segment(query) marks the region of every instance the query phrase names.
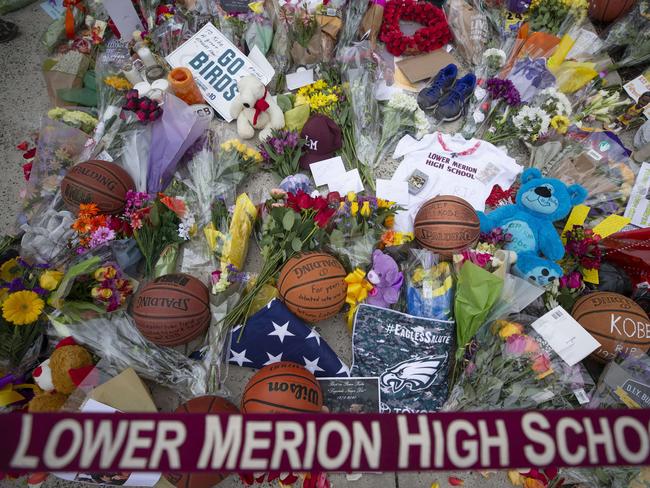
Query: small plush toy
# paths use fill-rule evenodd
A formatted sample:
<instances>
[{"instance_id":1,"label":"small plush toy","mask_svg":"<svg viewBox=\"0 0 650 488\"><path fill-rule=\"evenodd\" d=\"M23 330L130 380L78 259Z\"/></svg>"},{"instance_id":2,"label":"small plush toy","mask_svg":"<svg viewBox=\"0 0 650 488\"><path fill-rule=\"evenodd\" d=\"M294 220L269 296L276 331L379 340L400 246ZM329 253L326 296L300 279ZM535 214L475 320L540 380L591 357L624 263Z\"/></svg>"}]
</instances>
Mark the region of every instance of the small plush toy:
<instances>
[{"instance_id":1,"label":"small plush toy","mask_svg":"<svg viewBox=\"0 0 650 488\"><path fill-rule=\"evenodd\" d=\"M399 267L393 258L379 250L375 250L372 257L373 261L372 268L367 275L367 279L374 287L367 298L366 303L383 308L387 308L398 301L400 291L403 281L403 274L399 271Z\"/></svg>"},{"instance_id":2,"label":"small plush toy","mask_svg":"<svg viewBox=\"0 0 650 488\"><path fill-rule=\"evenodd\" d=\"M280 129L284 127L284 115L281 109L270 94L264 84L254 76L250 75L242 78L237 82L239 92L231 104L230 112L232 117L237 119L237 129L239 137L243 139L250 139L254 137L256 129L261 130L259 137L262 141L267 139L271 134L272 129Z\"/></svg>"},{"instance_id":3,"label":"small plush toy","mask_svg":"<svg viewBox=\"0 0 650 488\"><path fill-rule=\"evenodd\" d=\"M91 354L83 347L76 344L71 336L58 343L50 358L39 365L32 373L34 380L42 392L36 395L28 404L28 411L33 412L45 412L59 410L68 397L87 376L93 368L93 362Z\"/></svg>"},{"instance_id":4,"label":"small plush toy","mask_svg":"<svg viewBox=\"0 0 650 488\"><path fill-rule=\"evenodd\" d=\"M565 218L570 212L573 206L581 203L587 198L587 192L582 186L575 184L568 186L558 179L544 178L537 168L529 168L524 171L521 178L521 186L517 193L515 204L502 206L487 215L482 212L478 212L482 232L488 232L497 227L501 228L512 235L512 241L504 248L517 252L517 263L512 267L515 274L528 279L542 286L546 285L562 276L563 272L561 267L555 263L563 257L565 252L563 244L552 222Z\"/></svg>"}]
</instances>

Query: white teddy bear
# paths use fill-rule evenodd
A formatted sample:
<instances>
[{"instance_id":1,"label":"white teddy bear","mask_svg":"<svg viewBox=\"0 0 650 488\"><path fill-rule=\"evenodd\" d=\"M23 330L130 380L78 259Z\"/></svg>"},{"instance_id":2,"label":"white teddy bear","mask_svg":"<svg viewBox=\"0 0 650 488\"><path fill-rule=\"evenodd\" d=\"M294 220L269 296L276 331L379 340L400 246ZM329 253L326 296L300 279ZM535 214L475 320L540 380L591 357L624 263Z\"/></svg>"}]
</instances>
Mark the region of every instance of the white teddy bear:
<instances>
[{"instance_id":1,"label":"white teddy bear","mask_svg":"<svg viewBox=\"0 0 650 488\"><path fill-rule=\"evenodd\" d=\"M230 110L231 116L237 119L237 129L239 137L243 139L250 139L254 137L256 129L261 130L259 136L260 140L264 141L270 136L273 129L281 129L285 126L284 114L261 81L253 75L242 77L237 83L239 93L232 103Z\"/></svg>"}]
</instances>

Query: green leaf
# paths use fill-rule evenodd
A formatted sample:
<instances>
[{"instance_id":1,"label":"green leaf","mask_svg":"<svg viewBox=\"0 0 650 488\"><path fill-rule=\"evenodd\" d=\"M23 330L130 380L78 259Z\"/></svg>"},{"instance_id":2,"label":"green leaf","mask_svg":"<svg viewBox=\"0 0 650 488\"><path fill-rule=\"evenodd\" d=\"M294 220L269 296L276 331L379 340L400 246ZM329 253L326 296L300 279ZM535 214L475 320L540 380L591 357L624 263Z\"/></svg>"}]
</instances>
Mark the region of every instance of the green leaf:
<instances>
[{"instance_id":1,"label":"green leaf","mask_svg":"<svg viewBox=\"0 0 650 488\"><path fill-rule=\"evenodd\" d=\"M296 238L294 238L291 242L292 249L296 252L299 252L302 248L302 242L300 239Z\"/></svg>"},{"instance_id":2,"label":"green leaf","mask_svg":"<svg viewBox=\"0 0 650 488\"><path fill-rule=\"evenodd\" d=\"M291 230L294 225L295 221L295 214L292 210L291 212L286 212L282 220L284 229L288 231Z\"/></svg>"}]
</instances>

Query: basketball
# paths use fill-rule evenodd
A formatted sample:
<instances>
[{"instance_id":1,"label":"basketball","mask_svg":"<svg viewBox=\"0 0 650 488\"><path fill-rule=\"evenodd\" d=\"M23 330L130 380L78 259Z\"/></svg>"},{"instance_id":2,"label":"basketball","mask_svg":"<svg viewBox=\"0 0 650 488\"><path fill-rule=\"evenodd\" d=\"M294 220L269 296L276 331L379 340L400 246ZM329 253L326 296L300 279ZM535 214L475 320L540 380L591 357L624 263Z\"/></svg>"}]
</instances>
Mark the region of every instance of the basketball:
<instances>
[{"instance_id":1,"label":"basketball","mask_svg":"<svg viewBox=\"0 0 650 488\"><path fill-rule=\"evenodd\" d=\"M344 280L347 274L342 264L334 257L326 253L312 252L298 255L288 260L281 270L277 286L279 293L289 310L301 319L310 322L317 322L330 318L338 313L345 302L347 286Z\"/></svg>"},{"instance_id":2,"label":"basketball","mask_svg":"<svg viewBox=\"0 0 650 488\"><path fill-rule=\"evenodd\" d=\"M305 413L320 412L322 407L322 393L318 382L313 374L301 365L287 361L281 361L264 367L257 372L249 381L244 390L241 403L241 413Z\"/></svg>"},{"instance_id":3,"label":"basketball","mask_svg":"<svg viewBox=\"0 0 650 488\"><path fill-rule=\"evenodd\" d=\"M138 328L144 337L156 344L163 346L175 346L187 343L203 334L207 329L210 323L211 315L209 304L209 292L207 288L201 281L187 274L169 274L160 277L149 283L139 290L133 301L132 308L132 315Z\"/></svg>"},{"instance_id":4,"label":"basketball","mask_svg":"<svg viewBox=\"0 0 650 488\"><path fill-rule=\"evenodd\" d=\"M589 5L589 15L591 19L600 22L612 22L627 13L635 4L636 0L590 0Z\"/></svg>"},{"instance_id":5,"label":"basketball","mask_svg":"<svg viewBox=\"0 0 650 488\"><path fill-rule=\"evenodd\" d=\"M78 212L80 204L95 203L101 212L112 214L119 213L124 209L127 191L135 188L133 180L125 170L116 164L98 160L90 160L73 166L68 172L61 182L61 193L66 206L73 212Z\"/></svg>"},{"instance_id":6,"label":"basketball","mask_svg":"<svg viewBox=\"0 0 650 488\"><path fill-rule=\"evenodd\" d=\"M414 236L421 245L443 256L448 257L472 247L477 243L480 233L480 224L479 219L475 211L467 201L455 196L443 195L434 198L424 203L416 215L414 225Z\"/></svg>"},{"instance_id":7,"label":"basketball","mask_svg":"<svg viewBox=\"0 0 650 488\"><path fill-rule=\"evenodd\" d=\"M176 409L174 413L239 413L237 407L229 401L219 396L206 395L192 399L187 402L182 404ZM205 473L165 473L164 478L178 488L209 488L223 481L228 476L217 472L209 472Z\"/></svg>"},{"instance_id":8,"label":"basketball","mask_svg":"<svg viewBox=\"0 0 650 488\"><path fill-rule=\"evenodd\" d=\"M609 292L594 292L579 299L575 304L572 311L573 318L578 322L601 343L601 347L592 354L593 358L600 362L607 362L615 358L619 352L636 354L648 351L650 347L650 320L642 308L632 300L620 294Z\"/></svg>"}]
</instances>

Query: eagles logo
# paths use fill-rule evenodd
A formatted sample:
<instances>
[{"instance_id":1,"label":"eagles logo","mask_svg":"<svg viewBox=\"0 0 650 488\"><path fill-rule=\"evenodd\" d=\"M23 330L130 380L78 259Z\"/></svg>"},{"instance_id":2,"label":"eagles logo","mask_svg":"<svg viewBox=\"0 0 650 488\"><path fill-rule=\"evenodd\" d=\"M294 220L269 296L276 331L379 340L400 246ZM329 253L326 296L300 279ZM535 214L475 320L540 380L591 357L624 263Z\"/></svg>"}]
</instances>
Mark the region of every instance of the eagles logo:
<instances>
[{"instance_id":1,"label":"eagles logo","mask_svg":"<svg viewBox=\"0 0 650 488\"><path fill-rule=\"evenodd\" d=\"M427 356L420 358L411 359L398 363L387 370L381 375L380 380L381 387L391 389L393 393L397 393L406 387L412 391L419 391L424 390L433 385L438 377L439 372L446 362L448 358L448 354L443 355Z\"/></svg>"}]
</instances>

